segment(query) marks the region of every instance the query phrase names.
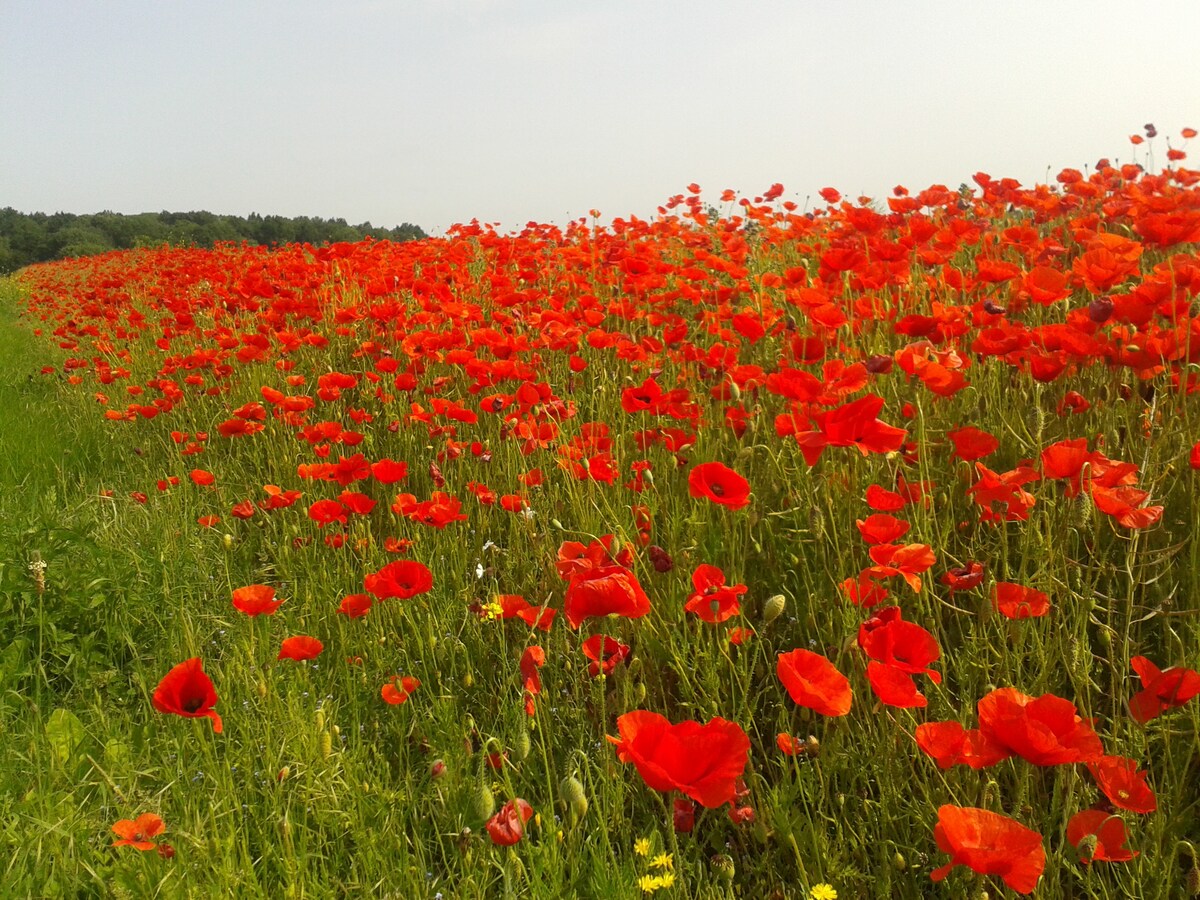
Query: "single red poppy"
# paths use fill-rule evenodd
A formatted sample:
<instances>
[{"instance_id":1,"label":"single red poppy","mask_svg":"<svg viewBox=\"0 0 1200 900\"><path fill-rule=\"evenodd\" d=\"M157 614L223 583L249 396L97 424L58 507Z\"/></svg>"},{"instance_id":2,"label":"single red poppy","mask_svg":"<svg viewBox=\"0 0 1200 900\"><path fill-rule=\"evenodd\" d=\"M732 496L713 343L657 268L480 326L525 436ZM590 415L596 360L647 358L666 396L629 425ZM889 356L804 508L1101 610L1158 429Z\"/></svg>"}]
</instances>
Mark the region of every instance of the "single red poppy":
<instances>
[{"instance_id":1,"label":"single red poppy","mask_svg":"<svg viewBox=\"0 0 1200 900\"><path fill-rule=\"evenodd\" d=\"M856 526L861 536L867 543L872 545L892 543L907 533L911 527L908 522L883 513L877 513L869 516L864 520L856 520Z\"/></svg>"},{"instance_id":2,"label":"single red poppy","mask_svg":"<svg viewBox=\"0 0 1200 900\"><path fill-rule=\"evenodd\" d=\"M144 851L155 849L156 843L151 839L164 832L165 828L164 822L158 815L151 813L143 813L135 820L121 819L112 826L112 831L120 838L113 842L112 846L132 846L135 850Z\"/></svg>"},{"instance_id":3,"label":"single red poppy","mask_svg":"<svg viewBox=\"0 0 1200 900\"><path fill-rule=\"evenodd\" d=\"M594 678L602 674L611 675L619 664L629 657L631 648L614 638L598 634L585 639L581 647L582 651L585 657L590 660L588 668L589 676Z\"/></svg>"},{"instance_id":4,"label":"single red poppy","mask_svg":"<svg viewBox=\"0 0 1200 900\"><path fill-rule=\"evenodd\" d=\"M1077 813L1069 820L1066 831L1067 840L1081 852L1080 863L1089 864L1094 861L1106 861L1121 862L1131 860L1138 855L1138 851L1132 851L1125 845L1127 839L1125 823L1120 817L1100 809L1087 809ZM1095 843L1086 854L1080 847L1085 837L1095 836Z\"/></svg>"},{"instance_id":5,"label":"single red poppy","mask_svg":"<svg viewBox=\"0 0 1200 900\"><path fill-rule=\"evenodd\" d=\"M1029 587L1009 582L997 582L993 590L992 599L993 606L1004 616L1011 619L1020 619L1045 616L1051 610L1048 595Z\"/></svg>"},{"instance_id":6,"label":"single red poppy","mask_svg":"<svg viewBox=\"0 0 1200 900\"><path fill-rule=\"evenodd\" d=\"M726 585L724 574L720 568L709 564L701 564L694 572L692 578L694 590L685 604L685 609L695 614L706 622L715 624L725 621L740 612L739 597L747 591L746 585Z\"/></svg>"},{"instance_id":7,"label":"single red poppy","mask_svg":"<svg viewBox=\"0 0 1200 900\"><path fill-rule=\"evenodd\" d=\"M1157 798L1147 782L1148 773L1138 771L1137 760L1116 756L1103 756L1088 763L1088 768L1102 791L1114 806L1137 813L1147 814L1157 810Z\"/></svg>"},{"instance_id":8,"label":"single red poppy","mask_svg":"<svg viewBox=\"0 0 1200 900\"><path fill-rule=\"evenodd\" d=\"M581 572L571 577L565 596L564 613L570 626L576 630L586 618L615 615L627 618L640 618L650 611L650 601L636 576L631 570L619 565L604 565Z\"/></svg>"},{"instance_id":9,"label":"single red poppy","mask_svg":"<svg viewBox=\"0 0 1200 900\"><path fill-rule=\"evenodd\" d=\"M501 610L499 618L504 619L519 618L532 628L536 628L543 631L549 631L557 614L557 610L547 607L534 606L519 595L498 595L494 601L499 604Z\"/></svg>"},{"instance_id":10,"label":"single red poppy","mask_svg":"<svg viewBox=\"0 0 1200 900\"><path fill-rule=\"evenodd\" d=\"M373 604L371 597L364 593L345 595L339 605L338 612L350 618L359 618L366 615Z\"/></svg>"},{"instance_id":11,"label":"single red poppy","mask_svg":"<svg viewBox=\"0 0 1200 900\"><path fill-rule=\"evenodd\" d=\"M215 477L212 473L202 469L196 469L190 470L189 476L194 483L200 486L206 486L211 485L215 482Z\"/></svg>"},{"instance_id":12,"label":"single red poppy","mask_svg":"<svg viewBox=\"0 0 1200 900\"><path fill-rule=\"evenodd\" d=\"M524 833L524 827L533 814L532 806L522 798L516 798L509 801L486 822L486 828L493 843L500 846L511 846L520 841Z\"/></svg>"},{"instance_id":13,"label":"single red poppy","mask_svg":"<svg viewBox=\"0 0 1200 900\"><path fill-rule=\"evenodd\" d=\"M618 717L619 738L606 737L617 749L618 757L622 763L633 762L648 786L657 791L680 791L708 808L715 808L733 800L736 790L736 780L743 773L748 759L750 740L738 724L721 718L714 718L705 724L690 720L675 724L659 714L643 710L636 710Z\"/></svg>"},{"instance_id":14,"label":"single red poppy","mask_svg":"<svg viewBox=\"0 0 1200 900\"><path fill-rule=\"evenodd\" d=\"M984 572L984 566L976 561L970 561L966 566L949 569L939 580L942 584L949 586L952 598L954 593L972 589L982 583Z\"/></svg>"},{"instance_id":15,"label":"single red poppy","mask_svg":"<svg viewBox=\"0 0 1200 900\"><path fill-rule=\"evenodd\" d=\"M412 560L398 560L387 564L379 571L367 574L364 578L364 590L380 600L392 598L408 599L431 590L433 586L432 572L423 564Z\"/></svg>"},{"instance_id":16,"label":"single red poppy","mask_svg":"<svg viewBox=\"0 0 1200 900\"><path fill-rule=\"evenodd\" d=\"M986 768L1012 756L1012 752L980 729L967 730L961 723L954 721L922 723L916 729L915 736L918 746L936 761L940 769L946 769L958 764L964 764L974 769Z\"/></svg>"},{"instance_id":17,"label":"single red poppy","mask_svg":"<svg viewBox=\"0 0 1200 900\"><path fill-rule=\"evenodd\" d=\"M696 465L689 474L689 493L693 498L706 499L730 509L740 509L749 504L750 488L749 482L735 471L719 462L709 462Z\"/></svg>"},{"instance_id":18,"label":"single red poppy","mask_svg":"<svg viewBox=\"0 0 1200 900\"><path fill-rule=\"evenodd\" d=\"M283 599L275 600L275 589L269 586L260 584L254 584L235 589L232 593L232 602L234 607L248 616L255 617L262 614L271 615L283 604Z\"/></svg>"},{"instance_id":19,"label":"single red poppy","mask_svg":"<svg viewBox=\"0 0 1200 900\"><path fill-rule=\"evenodd\" d=\"M966 426L951 431L946 435L954 445L954 455L965 461L970 461L982 458L989 455L999 447L999 440L990 433L971 426Z\"/></svg>"},{"instance_id":20,"label":"single red poppy","mask_svg":"<svg viewBox=\"0 0 1200 900\"><path fill-rule=\"evenodd\" d=\"M998 875L1007 886L1018 893L1027 894L1034 890L1045 868L1045 853L1040 834L1005 816L982 809L944 805L938 809L938 821L933 831L939 849L952 855L950 862L931 873L932 881L941 882L954 866L963 865L982 875Z\"/></svg>"},{"instance_id":21,"label":"single red poppy","mask_svg":"<svg viewBox=\"0 0 1200 900\"><path fill-rule=\"evenodd\" d=\"M1036 765L1053 765L1092 761L1103 755L1103 748L1089 721L1078 717L1074 703L1049 693L1035 699L1012 688L1000 688L983 697L977 705L980 728L999 744Z\"/></svg>"},{"instance_id":22,"label":"single red poppy","mask_svg":"<svg viewBox=\"0 0 1200 900\"><path fill-rule=\"evenodd\" d=\"M1172 667L1162 671L1146 657L1136 656L1131 659L1131 665L1142 681L1143 689L1130 699L1130 712L1135 721L1144 724L1171 708L1178 707L1200 694L1200 673L1183 667Z\"/></svg>"},{"instance_id":23,"label":"single red poppy","mask_svg":"<svg viewBox=\"0 0 1200 900\"><path fill-rule=\"evenodd\" d=\"M321 641L311 636L300 635L286 638L282 641L277 660L290 659L296 661L306 661L314 658L322 652L324 646Z\"/></svg>"},{"instance_id":24,"label":"single red poppy","mask_svg":"<svg viewBox=\"0 0 1200 900\"><path fill-rule=\"evenodd\" d=\"M410 676L398 676L393 676L389 681L382 686L381 695L383 700L392 705L404 704L414 690L421 685L417 678Z\"/></svg>"},{"instance_id":25,"label":"single red poppy","mask_svg":"<svg viewBox=\"0 0 1200 900\"><path fill-rule=\"evenodd\" d=\"M213 683L204 671L201 658L197 657L185 661L173 667L156 687L152 699L154 707L160 712L192 718L206 717L211 719L214 733L221 733L224 727L221 718L214 708L218 701Z\"/></svg>"},{"instance_id":26,"label":"single red poppy","mask_svg":"<svg viewBox=\"0 0 1200 900\"><path fill-rule=\"evenodd\" d=\"M802 706L810 708L823 715L835 717L848 714L852 703L852 694L848 679L825 657L811 651L799 648L778 656L777 675L793 701Z\"/></svg>"}]
</instances>

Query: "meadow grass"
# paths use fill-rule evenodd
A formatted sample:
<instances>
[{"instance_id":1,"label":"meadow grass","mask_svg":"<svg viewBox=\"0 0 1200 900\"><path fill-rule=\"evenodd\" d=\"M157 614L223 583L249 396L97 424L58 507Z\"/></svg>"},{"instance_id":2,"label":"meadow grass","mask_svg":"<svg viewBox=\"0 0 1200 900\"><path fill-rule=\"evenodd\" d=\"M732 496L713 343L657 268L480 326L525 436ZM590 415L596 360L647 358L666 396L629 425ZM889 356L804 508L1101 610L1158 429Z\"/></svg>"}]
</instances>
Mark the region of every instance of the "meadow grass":
<instances>
[{"instance_id":1,"label":"meadow grass","mask_svg":"<svg viewBox=\"0 0 1200 900\"><path fill-rule=\"evenodd\" d=\"M388 398L357 386L312 412L364 436L328 454L408 461L410 477L399 485L351 484L380 502L371 512L322 529L304 511L343 488L298 477L297 466L321 460L278 416L248 438L217 437L231 410L263 400L262 386L309 393L320 374L371 370L362 348L384 332L339 310L369 307L368 287L325 267L311 285L323 315L295 316L324 339L247 360L224 378L211 373L161 417L107 421L125 386L155 384L167 352L153 343L173 314L174 347L211 347L222 326L253 335L261 312L195 300L194 333L159 301L172 278L166 255L148 277L136 255L35 273L0 285L0 581L3 871L4 896L475 897L645 897L644 876L674 873L662 896L799 898L826 882L842 897L1004 896L1002 882L959 869L939 887L929 873L947 861L931 834L942 804L1005 813L1042 835L1047 858L1037 897L1182 897L1195 879L1200 828L1200 707L1194 702L1141 726L1129 717L1134 655L1168 666L1197 663L1198 475L1186 464L1200 410L1194 395L1112 366L1074 366L1069 378L1043 384L998 358L976 358L968 387L940 398L898 372L870 383L916 449L868 454L831 446L814 467L772 425L775 397L746 388L750 422L743 436L720 427L721 408L689 362L664 355L654 366L582 345L583 370L547 353L536 374L577 410L548 448L526 454L497 415L439 433L410 409L433 393ZM1066 698L1092 720L1108 754L1136 759L1150 774L1159 810L1124 816L1136 859L1083 865L1065 835L1068 818L1103 798L1083 764L1038 766L1016 755L986 769L938 768L913 740L921 722L975 722L975 702L999 686ZM855 637L867 614L837 587L872 561L855 523L871 512L862 498L869 485L897 486L897 478L932 482L929 499L896 512L937 556L918 593L893 578L893 599L939 643L941 684L920 678L927 708L895 708L873 696ZM720 717L740 724L750 738L745 822L700 807L690 834L672 828L672 798L649 788L608 742L620 715L639 708L698 722ZM967 490L980 477L973 464L951 457L947 432L969 424L1001 439L987 467L1010 471L1058 441L1085 436L1112 459L1132 462L1164 515L1150 528L1127 528L1046 478L1026 519L986 523ZM566 584L554 569L560 544L607 536L635 551L632 566L654 605L648 616L586 625L631 645L632 657L607 677L593 678L562 615L548 632L478 614L503 593L560 609ZM83 290L116 272L128 276L128 309L143 309L155 324L98 353L128 375L102 384L95 363L72 385L63 359L96 351L53 345L48 329L80 314ZM690 384L707 420L683 464L662 443L638 450L631 433L677 422L621 409L622 393L651 374L666 388ZM775 673L780 652L814 649L850 677L855 703L847 717L826 717L792 703ZM386 537L412 540L408 554L433 570L434 590L414 599L378 601L362 620L335 613L340 600L391 559ZM432 256L474 285L512 265L551 297L568 279L548 249L541 268L497 254L503 243L457 238ZM156 712L150 696L171 667L196 656L214 680L224 727ZM747 587L740 614L718 627L683 611L694 568L705 562ZM610 423L621 475L612 486L574 474L563 448L586 422ZM753 503L736 511L688 495L689 468L719 459L750 481ZM427 499L442 477L469 517L439 530L390 511L398 490ZM749 243L743 259L750 283L799 267L816 277L816 257L785 241ZM112 823L150 811L165 820L169 854L112 847ZM989 602L993 582L1033 586L1052 598L1048 617L1012 620ZM536 812L518 844L496 847L483 826L497 807L519 796ZM546 473L523 514L473 502L468 481L514 492L535 465ZM853 328L842 349L847 360L894 354L905 342L882 326ZM418 382L470 406L461 364L430 356ZM249 618L230 605L234 590L267 583L286 601L274 616ZM264 498L264 484L304 491L296 506L236 519L233 504ZM786 351L788 331L746 343L738 362L772 371ZM987 567L983 586L953 594L937 577L975 559ZM307 663L275 659L283 637L317 635L325 650ZM917 281L889 297L906 312L934 313L940 300ZM530 716L518 660L533 645L546 651ZM674 559L668 572L652 566L631 505L646 506L652 542ZM421 681L403 705L384 704L379 689L395 674ZM521 332L494 292L476 294L484 319ZM656 326L631 313L616 326L630 343L656 337ZM652 478L640 494L622 487L634 459L648 460ZM628 301L599 277L584 287L613 309ZM1059 414L1066 387L1092 401L1086 413ZM809 751L785 756L775 743L781 732L808 742ZM68 299L58 319L38 320L55 292ZM193 484L194 467L215 473L212 486ZM740 645L729 640L733 625L756 631ZM751 297L768 321L769 291ZM212 265L244 266L237 250ZM201 453L180 453L202 431ZM699 258L676 247L678 268ZM717 222L707 246L723 247Z\"/></svg>"}]
</instances>

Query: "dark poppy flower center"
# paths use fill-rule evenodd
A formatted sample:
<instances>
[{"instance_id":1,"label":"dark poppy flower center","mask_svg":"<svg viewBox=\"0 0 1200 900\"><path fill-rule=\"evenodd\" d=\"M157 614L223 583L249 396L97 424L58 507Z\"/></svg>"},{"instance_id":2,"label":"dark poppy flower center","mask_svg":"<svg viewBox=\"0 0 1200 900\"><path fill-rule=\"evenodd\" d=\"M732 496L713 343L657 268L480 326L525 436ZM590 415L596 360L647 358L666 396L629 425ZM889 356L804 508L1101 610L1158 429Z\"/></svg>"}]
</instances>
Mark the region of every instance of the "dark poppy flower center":
<instances>
[{"instance_id":1,"label":"dark poppy flower center","mask_svg":"<svg viewBox=\"0 0 1200 900\"><path fill-rule=\"evenodd\" d=\"M725 491L723 487L719 484L714 483L709 486L711 492L715 495L719 497L725 497Z\"/></svg>"},{"instance_id":2,"label":"dark poppy flower center","mask_svg":"<svg viewBox=\"0 0 1200 900\"><path fill-rule=\"evenodd\" d=\"M198 696L189 698L182 703L182 708L189 713L194 713L203 706L203 698Z\"/></svg>"}]
</instances>

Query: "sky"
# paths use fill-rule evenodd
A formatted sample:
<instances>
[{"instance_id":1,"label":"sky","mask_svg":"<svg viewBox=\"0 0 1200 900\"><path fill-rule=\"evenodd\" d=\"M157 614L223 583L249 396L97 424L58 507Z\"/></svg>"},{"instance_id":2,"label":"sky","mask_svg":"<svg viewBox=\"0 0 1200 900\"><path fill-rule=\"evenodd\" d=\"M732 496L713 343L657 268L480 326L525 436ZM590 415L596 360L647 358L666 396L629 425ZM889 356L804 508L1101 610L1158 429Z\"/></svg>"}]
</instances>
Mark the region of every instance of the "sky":
<instances>
[{"instance_id":1,"label":"sky","mask_svg":"<svg viewBox=\"0 0 1200 900\"><path fill-rule=\"evenodd\" d=\"M325 217L389 227L411 221L433 235L473 218L511 230L531 221L563 224L598 208L602 219L654 215L657 206L695 181L714 203L726 187L750 197L780 181L788 199L815 206L822 186L881 199L898 183L916 191L938 182L955 188L979 171L1032 184L1106 157L1124 162L1134 157L1128 137L1153 122L1158 163L1184 126L1200 128L1200 1L1000 0L782 0L588 0L202 0L0 0L0 204L26 212L177 211Z\"/></svg>"}]
</instances>

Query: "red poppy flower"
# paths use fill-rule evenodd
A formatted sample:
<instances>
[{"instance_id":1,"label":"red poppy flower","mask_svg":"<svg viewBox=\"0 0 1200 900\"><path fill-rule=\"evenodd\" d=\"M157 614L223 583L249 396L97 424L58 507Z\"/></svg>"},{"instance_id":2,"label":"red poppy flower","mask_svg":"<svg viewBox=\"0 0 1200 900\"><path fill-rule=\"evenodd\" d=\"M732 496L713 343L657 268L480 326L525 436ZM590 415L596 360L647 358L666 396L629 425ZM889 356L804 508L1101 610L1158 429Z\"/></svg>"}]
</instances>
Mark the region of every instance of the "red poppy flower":
<instances>
[{"instance_id":1,"label":"red poppy flower","mask_svg":"<svg viewBox=\"0 0 1200 900\"><path fill-rule=\"evenodd\" d=\"M931 633L916 623L904 621L899 607L892 606L878 611L860 626L857 638L858 645L870 659L909 674L926 674L936 684L941 682L941 675L929 666L940 657L940 648L936 639Z\"/></svg>"},{"instance_id":2,"label":"red poppy flower","mask_svg":"<svg viewBox=\"0 0 1200 900\"><path fill-rule=\"evenodd\" d=\"M1101 742L1088 721L1078 717L1074 703L1049 693L1035 699L1012 688L1002 688L989 693L977 703L979 727L998 743L1030 762L1039 765L1054 765L1095 760L1104 754Z\"/></svg>"},{"instance_id":3,"label":"red poppy flower","mask_svg":"<svg viewBox=\"0 0 1200 900\"><path fill-rule=\"evenodd\" d=\"M590 660L588 668L589 676L594 678L601 674L611 675L618 665L629 657L631 648L614 638L598 634L585 639L581 648L585 657Z\"/></svg>"},{"instance_id":4,"label":"red poppy flower","mask_svg":"<svg viewBox=\"0 0 1200 900\"><path fill-rule=\"evenodd\" d=\"M247 615L253 617L264 614L271 615L283 604L283 600L275 600L275 589L269 586L260 584L254 584L235 589L232 594L232 601L235 608Z\"/></svg>"},{"instance_id":5,"label":"red poppy flower","mask_svg":"<svg viewBox=\"0 0 1200 900\"><path fill-rule=\"evenodd\" d=\"M1200 674L1193 670L1181 667L1172 667L1162 671L1146 657L1136 656L1131 659L1131 665L1142 681L1143 689L1130 699L1130 712L1135 721L1144 724L1171 708L1180 706L1200 694Z\"/></svg>"},{"instance_id":6,"label":"red poppy flower","mask_svg":"<svg viewBox=\"0 0 1200 900\"><path fill-rule=\"evenodd\" d=\"M849 712L852 701L852 695L848 679L825 657L804 649L797 649L778 655L777 675L794 702L826 716L842 716Z\"/></svg>"},{"instance_id":7,"label":"red poppy flower","mask_svg":"<svg viewBox=\"0 0 1200 900\"><path fill-rule=\"evenodd\" d=\"M382 686L381 693L382 699L392 705L404 704L414 690L421 685L417 678L410 676L401 677L397 675L392 677L389 681Z\"/></svg>"},{"instance_id":8,"label":"red poppy flower","mask_svg":"<svg viewBox=\"0 0 1200 900\"><path fill-rule=\"evenodd\" d=\"M524 690L528 693L535 696L540 694L542 687L539 670L545 663L546 656L545 651L542 647L534 645L528 647L524 650L519 663L519 667L523 677Z\"/></svg>"},{"instance_id":9,"label":"red poppy flower","mask_svg":"<svg viewBox=\"0 0 1200 900\"><path fill-rule=\"evenodd\" d=\"M1089 809L1078 812L1069 820L1066 831L1067 841L1078 849L1085 838L1089 836L1095 836L1096 842L1089 855L1081 855L1080 861L1086 864L1096 861L1108 861L1119 862L1131 860L1139 854L1125 846L1127 838L1125 823L1120 817L1100 809Z\"/></svg>"},{"instance_id":10,"label":"red poppy flower","mask_svg":"<svg viewBox=\"0 0 1200 900\"><path fill-rule=\"evenodd\" d=\"M572 576L565 595L564 612L571 627L576 630L586 618L614 615L630 618L640 618L650 611L650 601L634 573L623 566L607 565L590 569Z\"/></svg>"},{"instance_id":11,"label":"red poppy flower","mask_svg":"<svg viewBox=\"0 0 1200 900\"><path fill-rule=\"evenodd\" d=\"M947 435L954 445L954 455L965 461L970 461L982 458L989 455L999 447L999 441L996 437L989 433L973 427L967 426L950 431Z\"/></svg>"},{"instance_id":12,"label":"red poppy flower","mask_svg":"<svg viewBox=\"0 0 1200 900\"><path fill-rule=\"evenodd\" d=\"M617 722L620 738L606 738L615 745L621 763L633 762L648 786L659 791L678 790L708 808L715 808L732 800L736 792L736 781L742 774L748 760L750 739L736 723L716 717L704 724L688 720L675 725L659 714L641 709L619 716Z\"/></svg>"},{"instance_id":13,"label":"red poppy flower","mask_svg":"<svg viewBox=\"0 0 1200 900\"><path fill-rule=\"evenodd\" d=\"M493 843L502 846L511 846L520 841L524 833L524 826L533 815L532 806L522 798L516 798L508 802L486 822L486 828Z\"/></svg>"},{"instance_id":14,"label":"red poppy flower","mask_svg":"<svg viewBox=\"0 0 1200 900\"><path fill-rule=\"evenodd\" d=\"M350 618L358 618L366 615L373 604L370 596L366 594L352 594L344 597L339 605L338 612Z\"/></svg>"},{"instance_id":15,"label":"red poppy flower","mask_svg":"<svg viewBox=\"0 0 1200 900\"><path fill-rule=\"evenodd\" d=\"M138 851L147 851L155 848L156 844L152 839L166 830L163 821L158 815L151 813L145 813L138 816L136 820L121 819L112 826L112 831L120 838L113 842L112 846L131 846Z\"/></svg>"},{"instance_id":16,"label":"red poppy flower","mask_svg":"<svg viewBox=\"0 0 1200 900\"><path fill-rule=\"evenodd\" d=\"M1103 756L1098 759L1088 763L1088 768L1105 795L1114 806L1134 812L1144 814L1157 811L1157 798L1147 783L1147 773L1138 771L1137 761L1129 758L1114 756Z\"/></svg>"},{"instance_id":17,"label":"red poppy flower","mask_svg":"<svg viewBox=\"0 0 1200 900\"><path fill-rule=\"evenodd\" d=\"M910 523L886 514L876 513L863 520L856 520L856 526L864 540L870 545L887 544L896 541L910 530Z\"/></svg>"},{"instance_id":18,"label":"red poppy flower","mask_svg":"<svg viewBox=\"0 0 1200 900\"><path fill-rule=\"evenodd\" d=\"M982 809L944 805L938 810L938 822L934 829L935 840L942 851L952 854L950 862L930 873L932 880L940 883L956 865L965 865L981 875L998 875L1007 886L1018 893L1027 894L1034 890L1045 866L1045 853L1040 834L1005 816Z\"/></svg>"},{"instance_id":19,"label":"red poppy flower","mask_svg":"<svg viewBox=\"0 0 1200 900\"><path fill-rule=\"evenodd\" d=\"M988 734L978 729L966 730L961 723L954 721L922 723L916 728L915 737L919 747L936 761L940 769L946 769L957 764L964 764L974 769L986 768L1010 757L1012 752L1000 744Z\"/></svg>"},{"instance_id":20,"label":"red poppy flower","mask_svg":"<svg viewBox=\"0 0 1200 900\"><path fill-rule=\"evenodd\" d=\"M321 641L311 636L300 635L283 639L277 660L290 659L296 661L306 661L314 658L322 652L324 646Z\"/></svg>"},{"instance_id":21,"label":"red poppy flower","mask_svg":"<svg viewBox=\"0 0 1200 900\"><path fill-rule=\"evenodd\" d=\"M749 504L750 486L746 479L720 462L710 462L696 465L689 474L689 493L694 498L703 498L731 509L740 509Z\"/></svg>"},{"instance_id":22,"label":"red poppy flower","mask_svg":"<svg viewBox=\"0 0 1200 900\"><path fill-rule=\"evenodd\" d=\"M431 590L433 585L432 573L424 564L411 560L397 560L386 565L377 572L367 574L364 578L364 589L379 600L393 598L408 599Z\"/></svg>"},{"instance_id":23,"label":"red poppy flower","mask_svg":"<svg viewBox=\"0 0 1200 900\"><path fill-rule=\"evenodd\" d=\"M174 666L160 682L154 692L152 699L155 709L161 712L193 718L206 717L211 719L214 733L221 733L224 727L221 718L214 708L218 701L213 683L204 671L201 658L196 657Z\"/></svg>"},{"instance_id":24,"label":"red poppy flower","mask_svg":"<svg viewBox=\"0 0 1200 900\"><path fill-rule=\"evenodd\" d=\"M876 484L872 484L866 489L865 498L868 505L871 509L882 512L891 512L900 510L909 502L902 494L887 490Z\"/></svg>"},{"instance_id":25,"label":"red poppy flower","mask_svg":"<svg viewBox=\"0 0 1200 900\"><path fill-rule=\"evenodd\" d=\"M1047 595L1032 588L1009 582L998 582L994 588L992 596L993 606L1004 616L1011 619L1020 619L1044 616L1050 611L1050 604Z\"/></svg>"},{"instance_id":26,"label":"red poppy flower","mask_svg":"<svg viewBox=\"0 0 1200 900\"><path fill-rule=\"evenodd\" d=\"M984 566L976 561L970 561L966 566L949 569L939 580L942 584L949 586L951 595L959 591L970 590L982 583L984 572Z\"/></svg>"},{"instance_id":27,"label":"red poppy flower","mask_svg":"<svg viewBox=\"0 0 1200 900\"><path fill-rule=\"evenodd\" d=\"M194 483L200 486L206 486L211 485L215 482L215 477L212 473L202 469L196 469L190 470L189 476Z\"/></svg>"},{"instance_id":28,"label":"red poppy flower","mask_svg":"<svg viewBox=\"0 0 1200 900\"><path fill-rule=\"evenodd\" d=\"M348 518L348 511L338 500L322 499L311 504L308 510L308 516L321 528L334 522L346 525Z\"/></svg>"},{"instance_id":29,"label":"red poppy flower","mask_svg":"<svg viewBox=\"0 0 1200 900\"><path fill-rule=\"evenodd\" d=\"M498 595L494 600L499 604L501 611L499 618L504 619L519 618L532 628L549 631L558 611L552 608L535 606L531 604L519 595Z\"/></svg>"},{"instance_id":30,"label":"red poppy flower","mask_svg":"<svg viewBox=\"0 0 1200 900\"><path fill-rule=\"evenodd\" d=\"M706 622L716 624L729 619L740 611L739 597L747 591L746 585L726 585L724 574L720 568L707 564L701 564L694 572L692 579L694 590L685 605L686 610L697 615Z\"/></svg>"}]
</instances>

